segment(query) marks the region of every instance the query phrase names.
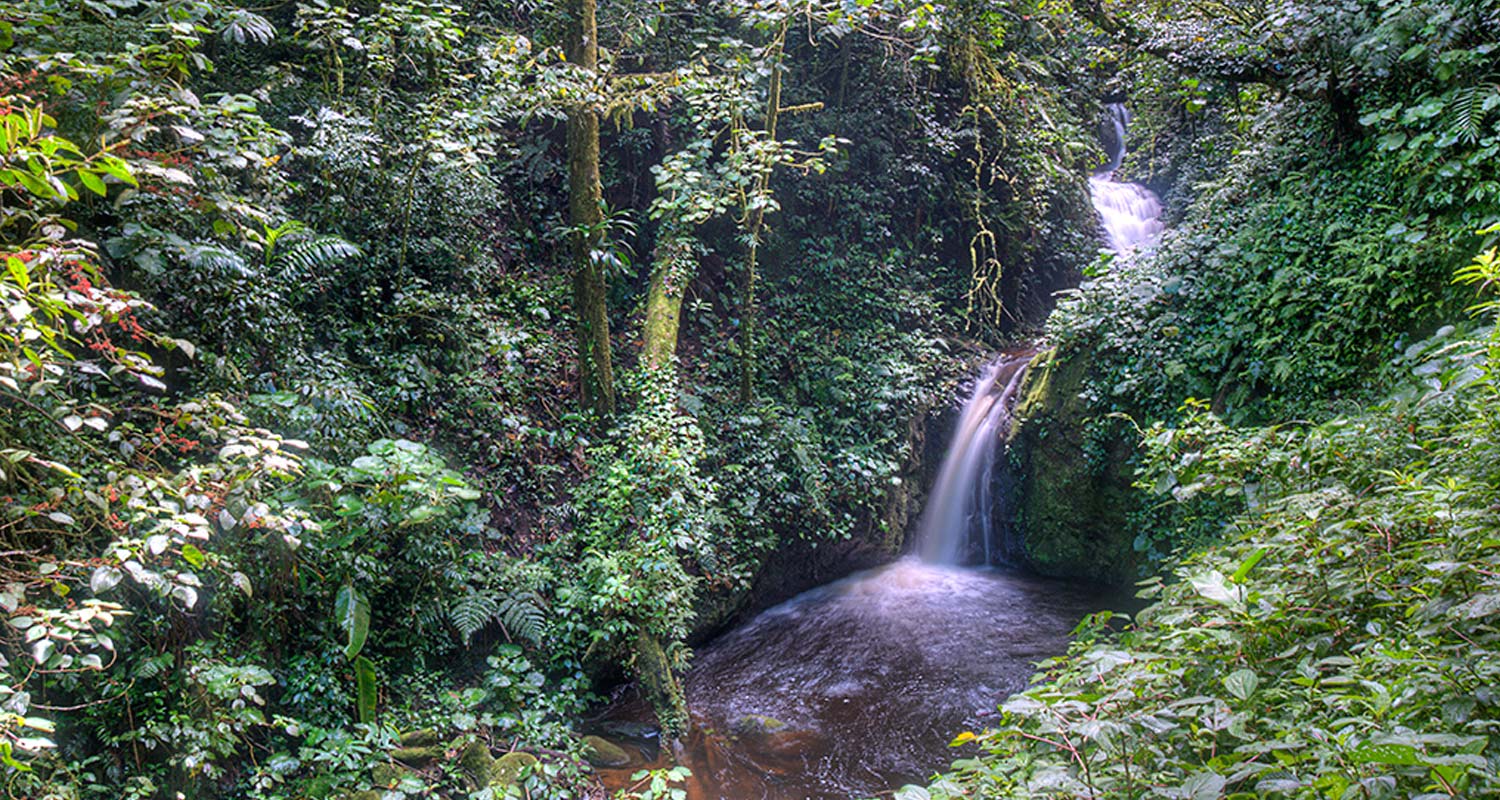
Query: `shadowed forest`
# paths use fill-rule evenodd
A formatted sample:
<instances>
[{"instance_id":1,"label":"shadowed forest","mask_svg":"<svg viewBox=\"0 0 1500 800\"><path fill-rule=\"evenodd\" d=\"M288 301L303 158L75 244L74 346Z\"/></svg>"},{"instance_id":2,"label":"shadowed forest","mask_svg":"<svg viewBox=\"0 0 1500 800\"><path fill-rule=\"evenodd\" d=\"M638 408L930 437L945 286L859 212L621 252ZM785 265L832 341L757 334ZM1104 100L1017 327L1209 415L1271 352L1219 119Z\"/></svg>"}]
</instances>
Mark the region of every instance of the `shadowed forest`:
<instances>
[{"instance_id":1,"label":"shadowed forest","mask_svg":"<svg viewBox=\"0 0 1500 800\"><path fill-rule=\"evenodd\" d=\"M1020 798L1468 798L1500 795L1500 6L1489 0L708 0L300 0L10 0L0 23L0 796L30 800L503 800L768 800Z\"/></svg>"}]
</instances>

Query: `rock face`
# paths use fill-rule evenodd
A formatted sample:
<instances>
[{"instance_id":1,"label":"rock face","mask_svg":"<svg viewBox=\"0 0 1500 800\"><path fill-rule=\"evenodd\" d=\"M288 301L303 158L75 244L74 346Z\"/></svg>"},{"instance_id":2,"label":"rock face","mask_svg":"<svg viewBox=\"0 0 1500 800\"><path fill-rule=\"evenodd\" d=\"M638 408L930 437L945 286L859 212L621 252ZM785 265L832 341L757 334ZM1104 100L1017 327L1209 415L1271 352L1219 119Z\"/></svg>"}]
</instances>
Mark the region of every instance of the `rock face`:
<instances>
[{"instance_id":1,"label":"rock face","mask_svg":"<svg viewBox=\"0 0 1500 800\"><path fill-rule=\"evenodd\" d=\"M1043 575L1080 578L1113 584L1126 584L1137 578L1137 558L1128 517L1138 500L1132 488L1134 440L1127 423L1109 419L1091 405L1083 392L1091 364L1086 353L1041 353L1029 369L1015 413L1017 421L1010 443L1007 467L1011 472L1010 529L1028 566Z\"/></svg>"}]
</instances>

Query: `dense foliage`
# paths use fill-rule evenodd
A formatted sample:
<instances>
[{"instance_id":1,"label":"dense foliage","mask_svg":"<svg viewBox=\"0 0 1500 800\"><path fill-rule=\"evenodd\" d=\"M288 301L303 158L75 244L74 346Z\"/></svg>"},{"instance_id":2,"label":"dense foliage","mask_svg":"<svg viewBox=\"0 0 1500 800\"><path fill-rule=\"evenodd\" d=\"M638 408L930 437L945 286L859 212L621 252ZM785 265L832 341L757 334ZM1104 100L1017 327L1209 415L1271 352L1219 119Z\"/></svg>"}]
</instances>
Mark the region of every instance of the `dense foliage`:
<instances>
[{"instance_id":1,"label":"dense foliage","mask_svg":"<svg viewBox=\"0 0 1500 800\"><path fill-rule=\"evenodd\" d=\"M1051 288L1094 248L1080 177L1095 160L1092 95L1061 90L1095 78L1068 55L1084 35L1066 9L1047 4L791 3L295 3L267 6L175 0L21 1L0 12L0 408L0 607L3 611L0 754L10 797L328 797L374 791L391 796L578 796L591 790L572 725L600 685L630 674L643 680L668 731L685 722L674 678L689 656L688 640L716 629L754 596L768 556L782 549L853 546L894 553L920 476L920 421L1000 335L1040 320ZM598 354L617 376L618 404L599 402ZM580 61L579 28L593 14L598 57Z\"/></svg>"},{"instance_id":2,"label":"dense foliage","mask_svg":"<svg viewBox=\"0 0 1500 800\"><path fill-rule=\"evenodd\" d=\"M1102 614L1080 628L1081 637L1067 656L1044 664L1042 683L1004 703L1005 722L992 732L962 734L956 743L977 742L990 755L961 762L933 796L1416 797L1487 796L1499 787L1495 735L1497 545L1492 518L1498 495L1495 418L1500 389L1495 372L1500 340L1490 326L1465 336L1452 331L1414 347L1397 362L1414 376L1397 398L1351 417L1235 430L1198 405L1176 428L1152 427L1141 485L1189 509L1226 497L1239 508L1222 543L1182 561L1169 582L1153 581L1143 594L1153 600L1122 634L1110 632L1111 614ZM1496 277L1493 248L1472 271L1486 281Z\"/></svg>"}]
</instances>

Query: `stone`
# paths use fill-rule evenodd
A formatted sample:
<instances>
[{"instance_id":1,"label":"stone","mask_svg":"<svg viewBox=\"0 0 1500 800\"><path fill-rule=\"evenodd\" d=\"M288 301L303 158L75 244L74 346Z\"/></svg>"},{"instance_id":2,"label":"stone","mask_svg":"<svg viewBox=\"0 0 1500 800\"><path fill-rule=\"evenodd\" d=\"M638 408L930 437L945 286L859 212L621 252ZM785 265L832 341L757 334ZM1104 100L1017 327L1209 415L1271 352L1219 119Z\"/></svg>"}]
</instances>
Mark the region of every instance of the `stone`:
<instances>
[{"instance_id":1,"label":"stone","mask_svg":"<svg viewBox=\"0 0 1500 800\"><path fill-rule=\"evenodd\" d=\"M495 761L487 746L481 741L475 740L467 744L460 753L458 761L460 767L473 785L477 787L482 787L489 784L494 771Z\"/></svg>"},{"instance_id":2,"label":"stone","mask_svg":"<svg viewBox=\"0 0 1500 800\"><path fill-rule=\"evenodd\" d=\"M631 759L628 753L624 749L608 740L598 736L584 736L583 741L585 759L594 766L598 767L613 768L622 767L630 763Z\"/></svg>"},{"instance_id":3,"label":"stone","mask_svg":"<svg viewBox=\"0 0 1500 800\"><path fill-rule=\"evenodd\" d=\"M776 733L787 728L787 724L781 721L768 716L756 714L749 714L733 720L730 727L731 732L737 736L764 736Z\"/></svg>"},{"instance_id":4,"label":"stone","mask_svg":"<svg viewBox=\"0 0 1500 800\"><path fill-rule=\"evenodd\" d=\"M392 759L410 767L419 768L427 766L446 755L443 746L424 746L422 747L404 747L391 751L390 755Z\"/></svg>"},{"instance_id":5,"label":"stone","mask_svg":"<svg viewBox=\"0 0 1500 800\"><path fill-rule=\"evenodd\" d=\"M441 743L438 733L433 729L422 729L402 734L399 738L399 743L402 748L414 748L431 747Z\"/></svg>"},{"instance_id":6,"label":"stone","mask_svg":"<svg viewBox=\"0 0 1500 800\"><path fill-rule=\"evenodd\" d=\"M509 752L494 761L490 773L490 785L499 787L514 784L528 768L533 768L539 763L538 759L530 753L518 752Z\"/></svg>"},{"instance_id":7,"label":"stone","mask_svg":"<svg viewBox=\"0 0 1500 800\"><path fill-rule=\"evenodd\" d=\"M406 771L403 767L388 763L382 763L374 766L371 771L373 783L377 786L388 788L394 785Z\"/></svg>"},{"instance_id":8,"label":"stone","mask_svg":"<svg viewBox=\"0 0 1500 800\"><path fill-rule=\"evenodd\" d=\"M1054 351L1039 355L1023 381L1006 463L1017 480L1004 506L1015 513L1012 520L1026 566L1041 574L1054 577L1083 578L1105 584L1126 585L1136 577L1138 558L1133 546L1134 530L1128 519L1140 500L1132 489L1135 434L1128 424L1108 416L1090 402L1085 388L1095 367L1093 353Z\"/></svg>"}]
</instances>

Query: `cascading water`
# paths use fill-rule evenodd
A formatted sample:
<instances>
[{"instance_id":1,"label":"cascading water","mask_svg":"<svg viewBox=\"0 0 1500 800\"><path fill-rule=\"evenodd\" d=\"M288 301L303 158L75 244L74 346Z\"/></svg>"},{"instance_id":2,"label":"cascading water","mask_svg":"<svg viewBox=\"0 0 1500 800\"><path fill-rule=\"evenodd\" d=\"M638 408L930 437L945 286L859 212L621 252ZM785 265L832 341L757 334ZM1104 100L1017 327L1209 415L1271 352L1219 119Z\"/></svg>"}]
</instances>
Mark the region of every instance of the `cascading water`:
<instances>
[{"instance_id":1,"label":"cascading water","mask_svg":"<svg viewBox=\"0 0 1500 800\"><path fill-rule=\"evenodd\" d=\"M992 486L996 457L1008 429L1011 410L1030 352L1004 354L981 374L963 412L918 530L919 554L812 590L773 608L699 650L683 683L694 725L680 756L693 773L686 788L689 800L830 800L886 794L899 785L923 781L966 753L947 747L955 734L981 728L1003 698L1024 688L1036 662L1064 651L1070 632L1083 615L1102 606L1097 593L1000 569L955 566L986 543L985 558L995 556ZM608 710L595 729L637 754L628 765L600 771L607 789L626 788L639 769L667 765L649 731L650 712L638 696L628 695Z\"/></svg>"},{"instance_id":2,"label":"cascading water","mask_svg":"<svg viewBox=\"0 0 1500 800\"><path fill-rule=\"evenodd\" d=\"M962 410L952 445L940 469L922 516L918 534L919 552L925 561L940 564L957 564L963 561L970 550L982 550L984 564L997 564L1003 543L996 541L994 497L993 493L995 460L1010 427L1011 412L1032 351L1005 354L986 368Z\"/></svg>"},{"instance_id":3,"label":"cascading water","mask_svg":"<svg viewBox=\"0 0 1500 800\"><path fill-rule=\"evenodd\" d=\"M1109 162L1089 179L1093 204L1100 216L1105 237L1112 251L1122 256L1154 242L1164 229L1160 217L1163 210L1159 198L1143 185L1115 181L1114 174L1121 165L1127 151L1127 132L1130 116L1123 103L1108 104L1104 143L1110 157Z\"/></svg>"}]
</instances>

